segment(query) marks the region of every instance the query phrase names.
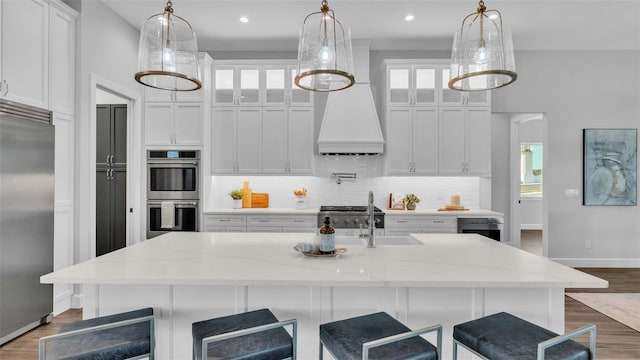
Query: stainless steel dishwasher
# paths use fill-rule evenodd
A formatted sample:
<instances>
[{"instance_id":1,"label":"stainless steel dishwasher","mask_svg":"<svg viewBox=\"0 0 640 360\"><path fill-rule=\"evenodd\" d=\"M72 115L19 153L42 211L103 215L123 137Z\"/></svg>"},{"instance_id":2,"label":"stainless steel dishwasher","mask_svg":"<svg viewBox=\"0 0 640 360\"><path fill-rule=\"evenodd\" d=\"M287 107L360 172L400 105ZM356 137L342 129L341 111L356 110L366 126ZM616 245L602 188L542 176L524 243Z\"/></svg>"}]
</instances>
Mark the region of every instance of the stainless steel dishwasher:
<instances>
[{"instance_id":1,"label":"stainless steel dishwasher","mask_svg":"<svg viewBox=\"0 0 640 360\"><path fill-rule=\"evenodd\" d=\"M457 224L458 233L476 233L490 238L497 241L503 241L503 219L498 217L459 217Z\"/></svg>"}]
</instances>

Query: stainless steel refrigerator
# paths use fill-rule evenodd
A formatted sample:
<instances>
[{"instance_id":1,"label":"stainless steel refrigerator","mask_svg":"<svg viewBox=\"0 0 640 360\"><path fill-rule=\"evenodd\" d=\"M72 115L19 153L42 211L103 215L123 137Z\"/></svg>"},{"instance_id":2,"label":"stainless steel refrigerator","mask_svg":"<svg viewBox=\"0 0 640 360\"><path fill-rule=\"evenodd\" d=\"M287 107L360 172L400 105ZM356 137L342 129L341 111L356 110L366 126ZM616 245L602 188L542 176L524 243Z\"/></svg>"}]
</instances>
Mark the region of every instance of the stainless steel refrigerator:
<instances>
[{"instance_id":1,"label":"stainless steel refrigerator","mask_svg":"<svg viewBox=\"0 0 640 360\"><path fill-rule=\"evenodd\" d=\"M40 284L39 276L53 271L54 205L54 127L51 122L51 115L49 111L31 107L0 99L0 345L10 340L48 320L53 310L53 286Z\"/></svg>"}]
</instances>

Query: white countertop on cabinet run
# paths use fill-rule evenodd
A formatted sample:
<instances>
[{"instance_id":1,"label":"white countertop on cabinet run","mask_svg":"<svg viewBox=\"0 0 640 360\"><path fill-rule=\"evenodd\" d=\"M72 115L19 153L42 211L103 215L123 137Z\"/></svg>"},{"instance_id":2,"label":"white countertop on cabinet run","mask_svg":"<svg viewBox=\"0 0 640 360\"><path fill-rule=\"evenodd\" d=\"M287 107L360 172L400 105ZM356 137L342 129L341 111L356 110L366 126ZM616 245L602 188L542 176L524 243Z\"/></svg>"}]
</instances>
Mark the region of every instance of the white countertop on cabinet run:
<instances>
[{"instance_id":1,"label":"white countertop on cabinet run","mask_svg":"<svg viewBox=\"0 0 640 360\"><path fill-rule=\"evenodd\" d=\"M489 210L480 209L476 209L449 211L439 211L436 209L417 209L415 210L384 210L385 215L415 216L444 216L467 217L504 217L503 213L493 211Z\"/></svg>"},{"instance_id":2,"label":"white countertop on cabinet run","mask_svg":"<svg viewBox=\"0 0 640 360\"><path fill-rule=\"evenodd\" d=\"M317 215L319 211L319 208L313 208L298 210L291 208L244 208L238 209L221 208L217 209L210 209L203 212L204 215Z\"/></svg>"},{"instance_id":3,"label":"white countertop on cabinet run","mask_svg":"<svg viewBox=\"0 0 640 360\"><path fill-rule=\"evenodd\" d=\"M216 209L211 209L204 211L204 215L317 215L319 212L319 208L311 208L299 210L288 208L245 208L239 209L220 208ZM503 217L504 213L481 209L471 209L463 211L439 211L436 209L417 209L412 211L404 210L396 210L382 209L386 215L417 216L427 216L431 215L444 216L467 217L477 217L492 216Z\"/></svg>"},{"instance_id":4,"label":"white countertop on cabinet run","mask_svg":"<svg viewBox=\"0 0 640 360\"><path fill-rule=\"evenodd\" d=\"M431 287L561 288L604 288L609 285L606 281L549 260L475 234L424 234L412 235L425 245L380 245L372 249L362 245L348 245L348 251L334 258L318 258L306 257L292 249L297 242L312 242L316 235L299 233L224 233L172 232L64 269L42 276L41 283L109 284L275 286Z\"/></svg>"}]
</instances>

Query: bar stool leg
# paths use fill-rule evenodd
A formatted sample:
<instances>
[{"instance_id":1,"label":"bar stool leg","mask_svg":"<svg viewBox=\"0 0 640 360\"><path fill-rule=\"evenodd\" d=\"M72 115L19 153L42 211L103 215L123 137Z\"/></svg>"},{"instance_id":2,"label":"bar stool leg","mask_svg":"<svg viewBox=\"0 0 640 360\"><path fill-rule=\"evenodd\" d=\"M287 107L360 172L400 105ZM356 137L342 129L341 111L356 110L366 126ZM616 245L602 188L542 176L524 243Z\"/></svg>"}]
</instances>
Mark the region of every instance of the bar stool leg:
<instances>
[{"instance_id":1,"label":"bar stool leg","mask_svg":"<svg viewBox=\"0 0 640 360\"><path fill-rule=\"evenodd\" d=\"M452 358L453 360L457 360L457 345L458 345L456 341L454 339L453 343L453 347Z\"/></svg>"}]
</instances>

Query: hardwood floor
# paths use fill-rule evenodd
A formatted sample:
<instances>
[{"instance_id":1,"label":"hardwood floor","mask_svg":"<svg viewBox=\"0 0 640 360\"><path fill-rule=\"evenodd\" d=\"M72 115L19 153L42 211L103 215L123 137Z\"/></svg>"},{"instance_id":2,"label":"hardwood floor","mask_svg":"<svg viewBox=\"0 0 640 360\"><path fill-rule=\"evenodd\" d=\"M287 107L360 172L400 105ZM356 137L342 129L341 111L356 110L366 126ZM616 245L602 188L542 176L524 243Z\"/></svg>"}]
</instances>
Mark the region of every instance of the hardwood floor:
<instances>
[{"instance_id":1,"label":"hardwood floor","mask_svg":"<svg viewBox=\"0 0 640 360\"><path fill-rule=\"evenodd\" d=\"M1 346L0 347L0 359L5 360L34 360L38 359L38 340L42 337L58 333L60 326L64 324L77 321L82 319L82 309L71 309L57 316L48 324L42 325L19 337Z\"/></svg>"},{"instance_id":2,"label":"hardwood floor","mask_svg":"<svg viewBox=\"0 0 640 360\"><path fill-rule=\"evenodd\" d=\"M570 298L565 296L565 330L569 332L590 323L597 324L597 353L598 359L613 360L640 359L640 333ZM73 309L56 316L50 324L41 326L22 336L0 347L0 360L35 360L38 356L38 338L52 334L57 333L61 324L81 320L81 310ZM574 292L589 292L640 293L640 268L580 268L580 270L609 281L609 289L570 289L566 291ZM576 340L588 344L588 338L586 334ZM531 244L534 252L539 247L535 244Z\"/></svg>"},{"instance_id":3,"label":"hardwood floor","mask_svg":"<svg viewBox=\"0 0 640 360\"><path fill-rule=\"evenodd\" d=\"M590 323L596 324L597 344L597 353L598 359L614 360L633 359L640 359L640 333L594 310L571 298L565 296L565 331L571 331ZM608 289L569 289L566 291L577 292L640 293L640 269L636 268L631 269L627 268L622 269L606 268L578 268L582 271L607 280L610 285ZM583 336L577 339L586 344L588 340L587 336Z\"/></svg>"},{"instance_id":4,"label":"hardwood floor","mask_svg":"<svg viewBox=\"0 0 640 360\"><path fill-rule=\"evenodd\" d=\"M565 296L565 331L569 332L591 323L596 324L597 344L596 350L598 359L607 360L613 360L640 359L640 333L606 316L571 298ZM609 287L602 289L567 289L566 292L617 293L640 293L640 268L577 268L581 271L609 281ZM521 235L521 249L542 256L542 232L538 230L522 230ZM578 337L578 341L588 344L588 335Z\"/></svg>"}]
</instances>

